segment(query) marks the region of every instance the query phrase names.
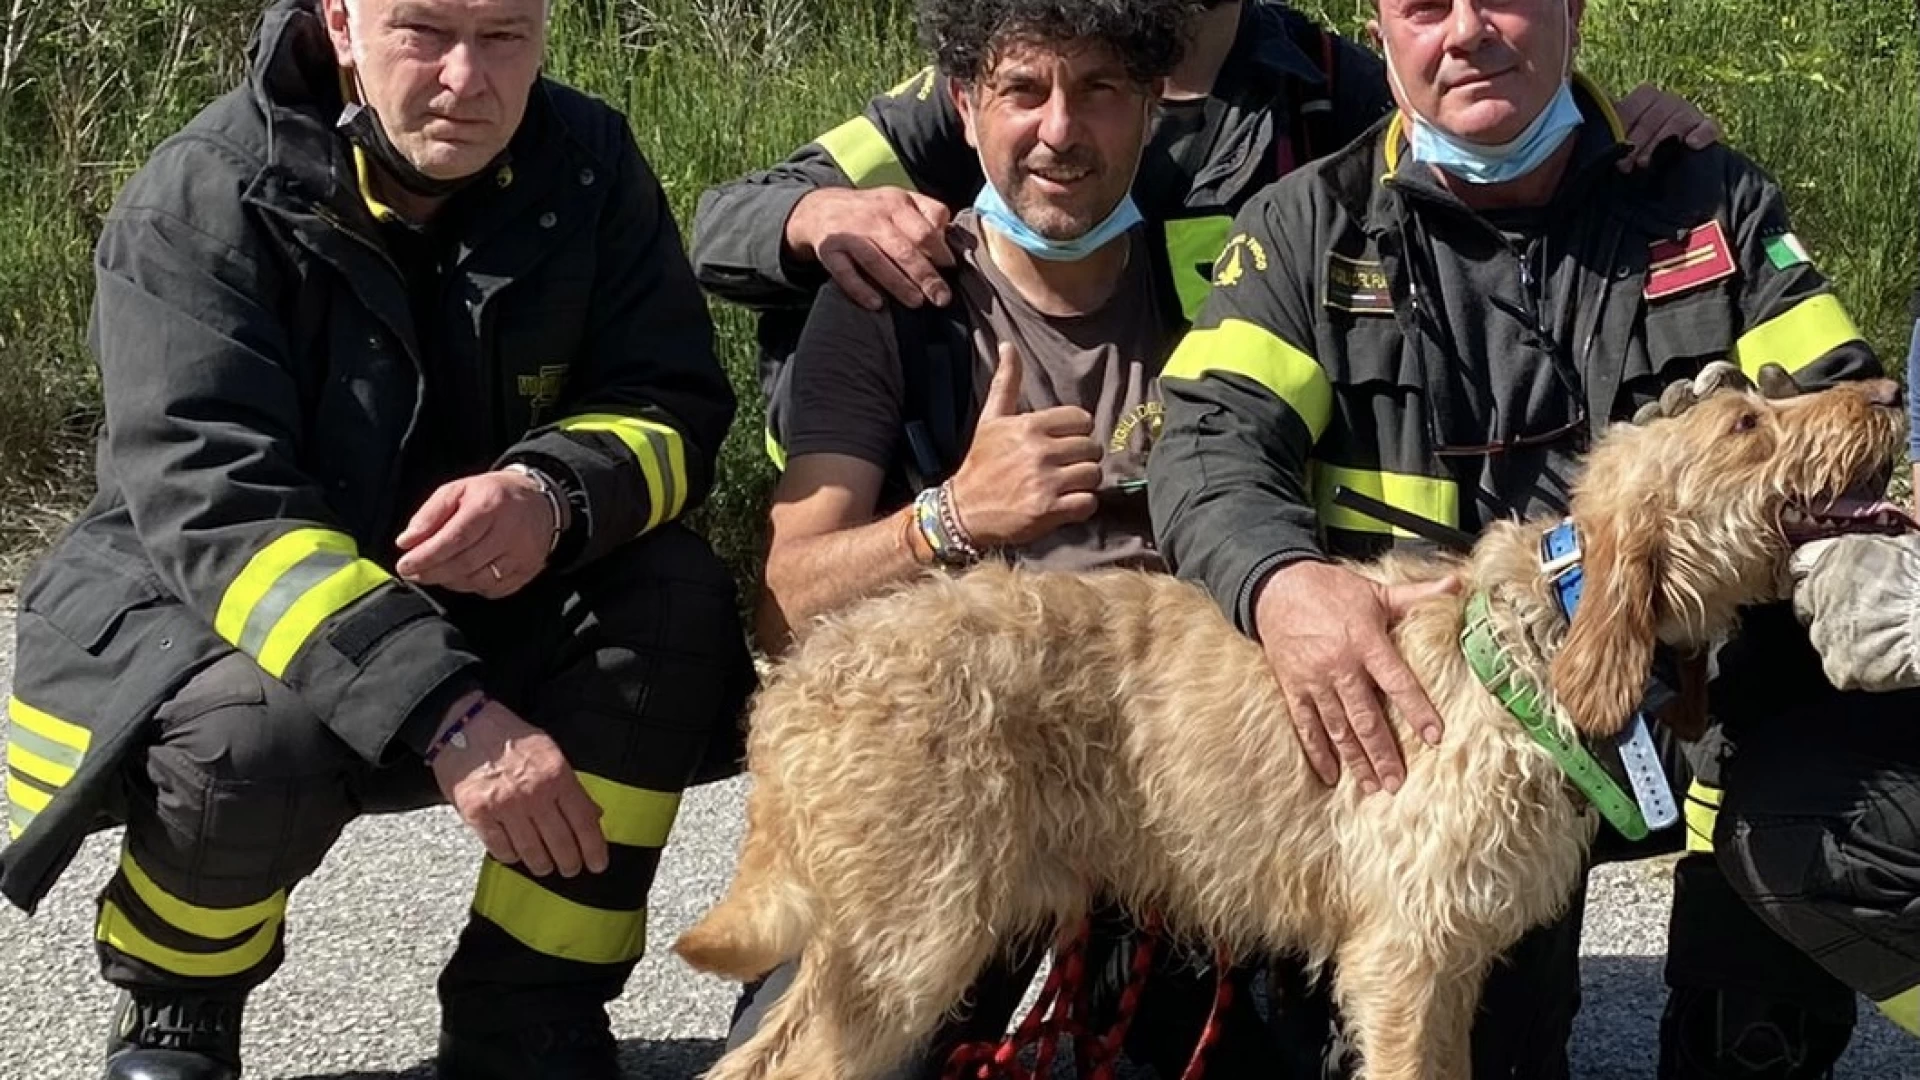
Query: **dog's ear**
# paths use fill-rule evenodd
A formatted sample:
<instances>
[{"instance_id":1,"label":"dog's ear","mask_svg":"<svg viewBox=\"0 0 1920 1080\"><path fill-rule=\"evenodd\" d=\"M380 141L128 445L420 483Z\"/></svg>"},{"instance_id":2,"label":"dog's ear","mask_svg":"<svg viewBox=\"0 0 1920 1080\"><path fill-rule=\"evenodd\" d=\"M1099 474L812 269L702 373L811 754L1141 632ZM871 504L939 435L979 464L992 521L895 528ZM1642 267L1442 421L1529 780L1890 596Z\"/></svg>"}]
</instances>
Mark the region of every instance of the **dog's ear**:
<instances>
[{"instance_id":1,"label":"dog's ear","mask_svg":"<svg viewBox=\"0 0 1920 1080\"><path fill-rule=\"evenodd\" d=\"M1573 725L1584 734L1603 738L1619 733L1640 702L1651 666L1655 644L1657 575L1660 561L1659 530L1650 524L1655 519L1635 512L1576 516L1583 548L1584 592L1565 641L1549 670L1551 690Z\"/></svg>"}]
</instances>

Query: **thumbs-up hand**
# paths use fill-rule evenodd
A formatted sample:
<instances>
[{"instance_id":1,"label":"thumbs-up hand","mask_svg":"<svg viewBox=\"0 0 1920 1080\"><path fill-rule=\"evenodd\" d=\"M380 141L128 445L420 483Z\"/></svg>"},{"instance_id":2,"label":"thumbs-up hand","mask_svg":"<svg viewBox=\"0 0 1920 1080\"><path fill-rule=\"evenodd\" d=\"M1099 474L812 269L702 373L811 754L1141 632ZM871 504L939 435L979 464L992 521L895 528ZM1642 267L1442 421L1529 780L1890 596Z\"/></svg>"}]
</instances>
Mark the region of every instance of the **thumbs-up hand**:
<instances>
[{"instance_id":1,"label":"thumbs-up hand","mask_svg":"<svg viewBox=\"0 0 1920 1080\"><path fill-rule=\"evenodd\" d=\"M1101 480L1101 449L1093 437L1093 417L1084 409L1064 405L1033 413L1021 412L1020 400L1025 361L1011 344L999 344L996 367L968 454L953 479L953 500L962 524L978 546L1021 546L1066 524L1086 520L1097 510L1096 490Z\"/></svg>"}]
</instances>

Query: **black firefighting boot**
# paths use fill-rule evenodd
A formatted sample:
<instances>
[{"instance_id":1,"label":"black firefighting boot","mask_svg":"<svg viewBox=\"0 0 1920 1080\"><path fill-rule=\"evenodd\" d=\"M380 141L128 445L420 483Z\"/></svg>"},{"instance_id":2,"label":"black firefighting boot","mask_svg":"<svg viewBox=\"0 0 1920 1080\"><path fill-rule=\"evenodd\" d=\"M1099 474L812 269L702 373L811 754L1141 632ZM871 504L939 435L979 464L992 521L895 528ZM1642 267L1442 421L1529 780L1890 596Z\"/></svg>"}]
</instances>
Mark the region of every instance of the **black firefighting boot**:
<instances>
[{"instance_id":1,"label":"black firefighting boot","mask_svg":"<svg viewBox=\"0 0 1920 1080\"><path fill-rule=\"evenodd\" d=\"M108 1042L104 1080L236 1080L241 1074L240 1044L242 1015L245 1001L243 996L214 996L145 992L136 994L123 991Z\"/></svg>"},{"instance_id":2,"label":"black firefighting boot","mask_svg":"<svg viewBox=\"0 0 1920 1080\"><path fill-rule=\"evenodd\" d=\"M442 1080L621 1080L617 1049L605 1011L595 1008L590 1016L484 1031L443 1027L439 1041L437 1076Z\"/></svg>"},{"instance_id":3,"label":"black firefighting boot","mask_svg":"<svg viewBox=\"0 0 1920 1080\"><path fill-rule=\"evenodd\" d=\"M1836 1015L1836 1010L1808 1008L1805 1004L1743 990L1710 989L1682 986L1673 988L1661 1022L1659 1080L1831 1080L1833 1064L1846 1049L1854 1029L1850 1008Z\"/></svg>"}]
</instances>

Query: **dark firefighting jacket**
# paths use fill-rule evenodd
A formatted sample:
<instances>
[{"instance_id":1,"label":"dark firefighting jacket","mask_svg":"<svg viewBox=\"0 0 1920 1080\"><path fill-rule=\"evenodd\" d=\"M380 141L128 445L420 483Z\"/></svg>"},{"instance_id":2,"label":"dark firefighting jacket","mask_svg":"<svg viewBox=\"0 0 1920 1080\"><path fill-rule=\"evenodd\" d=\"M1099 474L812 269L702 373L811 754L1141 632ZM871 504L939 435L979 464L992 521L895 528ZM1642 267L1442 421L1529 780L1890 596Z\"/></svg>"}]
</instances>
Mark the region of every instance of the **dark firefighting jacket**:
<instances>
[{"instance_id":1,"label":"dark firefighting jacket","mask_svg":"<svg viewBox=\"0 0 1920 1080\"><path fill-rule=\"evenodd\" d=\"M1133 192L1161 255L1161 285L1190 320L1206 296L1213 261L1223 246L1234 216L1257 191L1306 160L1332 152L1364 133L1392 106L1381 61L1368 49L1323 32L1304 16L1278 3L1248 0L1234 44L1206 101L1164 109L1142 157ZM712 294L762 311L763 381L770 402L779 399L776 382L824 273L815 265L797 265L783 255L784 226L801 197L820 187L902 187L936 198L955 211L970 205L984 180L976 152L967 144L945 77L928 68L872 101L863 113L836 127L773 168L709 189L699 201L693 232L693 261L698 279Z\"/></svg>"},{"instance_id":2,"label":"dark firefighting jacket","mask_svg":"<svg viewBox=\"0 0 1920 1080\"><path fill-rule=\"evenodd\" d=\"M458 430L475 445L472 473L518 460L546 470L567 488L579 519L555 571L589 562L702 501L736 403L713 351L711 323L661 190L616 111L552 82L538 82L508 157L457 198L474 200L436 306L411 297L382 243L348 145L332 126L341 109L340 78L314 0L282 0L267 12L251 46L249 78L162 145L120 194L98 244L91 344L100 372L107 421L98 448L98 495L22 586L8 788L15 842L0 854L0 891L24 909L38 902L96 817L157 706L205 664L239 649L292 689L345 743L374 764L396 757L395 733L462 679L480 686L476 658L432 598L392 576L393 538L417 506L400 505L401 467L419 449L428 363L461 373L480 390ZM415 311L438 312L430 339Z\"/></svg>"},{"instance_id":3,"label":"dark firefighting jacket","mask_svg":"<svg viewBox=\"0 0 1920 1080\"><path fill-rule=\"evenodd\" d=\"M1264 191L1239 215L1202 314L1162 374L1166 424L1149 464L1149 492L1159 543L1178 573L1205 586L1243 630L1252 631L1252 593L1268 573L1293 561L1330 556L1368 557L1411 537L1332 500L1341 486L1472 534L1497 517L1564 512L1578 457L1594 434L1712 359L1734 358L1751 373L1773 361L1809 383L1880 373L1880 364L1793 234L1780 191L1758 167L1732 150L1668 148L1646 170L1619 174L1621 126L1601 96L1582 80L1578 94L1586 116L1566 176L1550 206L1530 212L1475 214L1409 157L1397 113L1366 139Z\"/></svg>"}]
</instances>

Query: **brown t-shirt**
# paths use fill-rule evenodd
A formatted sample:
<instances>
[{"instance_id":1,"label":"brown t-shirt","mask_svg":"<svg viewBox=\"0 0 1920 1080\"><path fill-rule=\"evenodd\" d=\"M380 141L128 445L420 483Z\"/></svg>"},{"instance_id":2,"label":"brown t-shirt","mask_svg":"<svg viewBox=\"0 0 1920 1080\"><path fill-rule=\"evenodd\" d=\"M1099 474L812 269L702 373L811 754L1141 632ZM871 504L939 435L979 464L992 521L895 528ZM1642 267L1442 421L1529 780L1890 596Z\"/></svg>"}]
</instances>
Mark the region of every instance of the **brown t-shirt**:
<instances>
[{"instance_id":1,"label":"brown t-shirt","mask_svg":"<svg viewBox=\"0 0 1920 1080\"><path fill-rule=\"evenodd\" d=\"M971 210L958 216L948 236L959 262L950 276L970 323L974 357L974 409L977 414L992 376L998 343L1012 342L1026 361L1021 397L1023 407L1032 411L1072 404L1090 411L1103 452L1099 512L1087 522L1066 526L1014 553L1024 564L1052 569L1086 569L1118 565L1158 570L1165 567L1153 546L1144 485L1148 453L1162 423L1157 377L1181 324L1160 300L1147 241L1138 227L1128 236L1133 248L1121 282L1101 308L1083 315L1056 318L1034 309L1008 282L991 261ZM869 313L830 285L821 291L794 356L786 387L786 451L791 458L810 453L835 453L856 457L887 469L903 452L901 355L891 312ZM895 501L904 493L888 492L882 498Z\"/></svg>"}]
</instances>

